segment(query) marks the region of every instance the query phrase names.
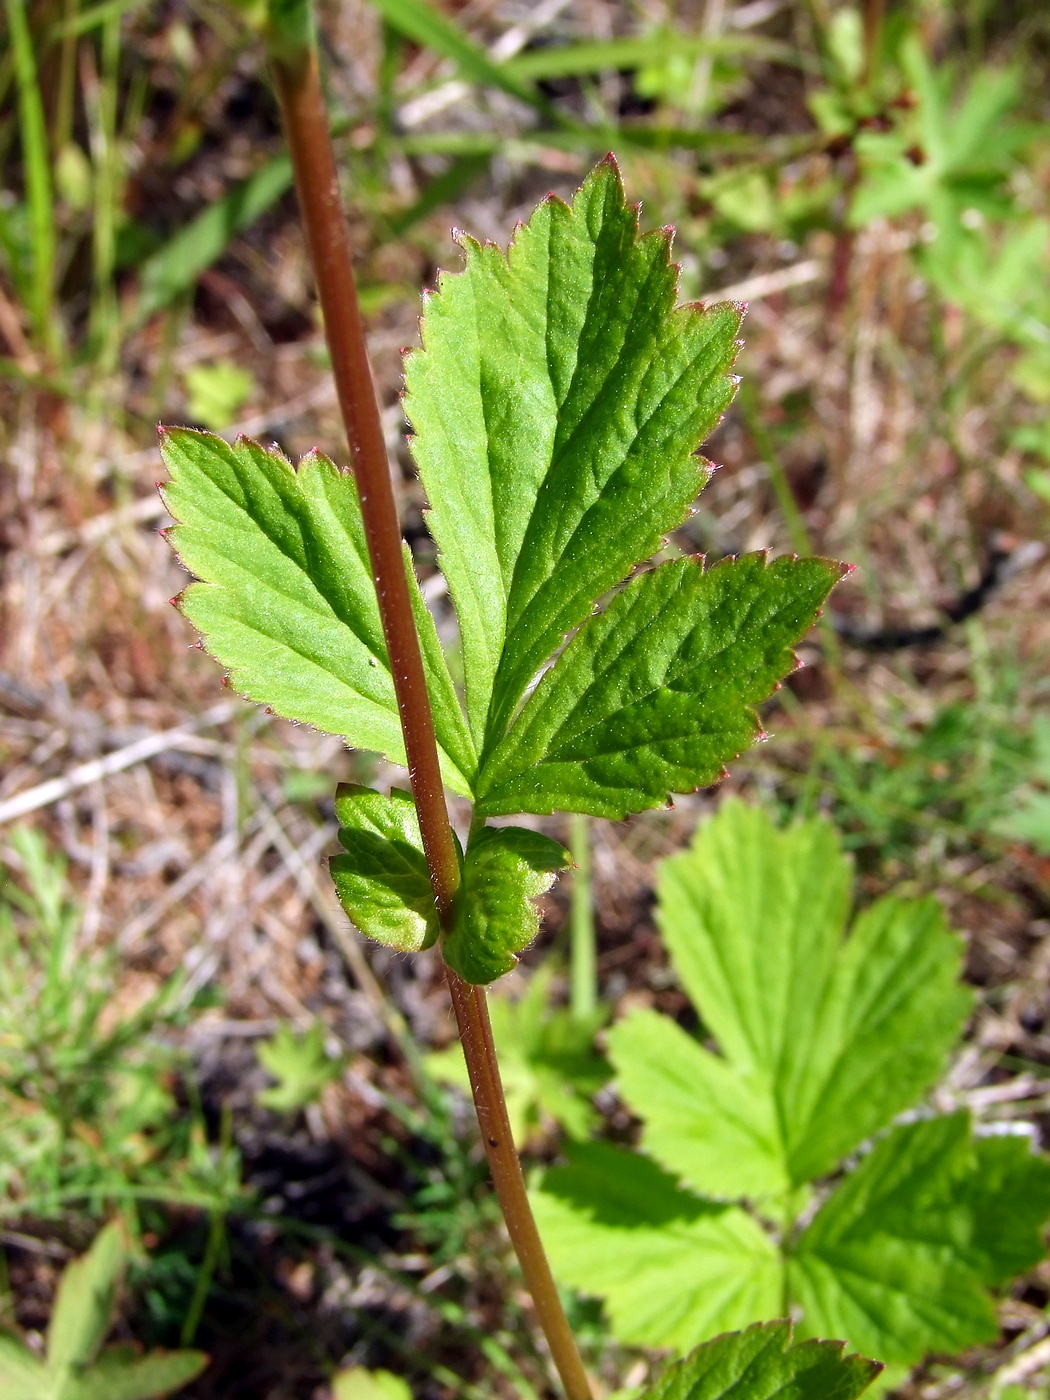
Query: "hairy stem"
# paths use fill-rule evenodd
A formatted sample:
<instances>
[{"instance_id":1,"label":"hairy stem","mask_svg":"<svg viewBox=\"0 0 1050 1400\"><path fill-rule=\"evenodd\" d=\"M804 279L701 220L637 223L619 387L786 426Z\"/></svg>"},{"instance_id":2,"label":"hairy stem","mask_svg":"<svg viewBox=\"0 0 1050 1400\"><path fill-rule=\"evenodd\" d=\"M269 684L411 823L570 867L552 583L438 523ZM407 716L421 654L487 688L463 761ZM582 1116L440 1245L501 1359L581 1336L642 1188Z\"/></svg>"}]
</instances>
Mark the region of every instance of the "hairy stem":
<instances>
[{"instance_id":1,"label":"hairy stem","mask_svg":"<svg viewBox=\"0 0 1050 1400\"><path fill-rule=\"evenodd\" d=\"M396 504L354 281L349 237L341 205L314 45L280 50L272 43L270 54L293 166L298 197L321 304L339 402L347 434L405 742L411 785L437 905L444 923L450 919L460 881L459 863L445 802L433 722L409 592ZM590 1388L555 1285L531 1211L510 1130L493 1041L484 989L469 985L446 968L481 1132L501 1208L554 1362L570 1400L590 1400Z\"/></svg>"},{"instance_id":2,"label":"hairy stem","mask_svg":"<svg viewBox=\"0 0 1050 1400\"><path fill-rule=\"evenodd\" d=\"M590 1400L590 1386L559 1297L529 1203L519 1160L514 1146L498 1066L484 988L467 984L446 964L446 974L465 1057L484 1148L507 1227L553 1359L569 1400Z\"/></svg>"},{"instance_id":3,"label":"hairy stem","mask_svg":"<svg viewBox=\"0 0 1050 1400\"><path fill-rule=\"evenodd\" d=\"M277 57L272 66L289 145L306 239L315 274L340 408L346 431L406 747L410 779L437 904L443 918L450 911L459 885L459 862L449 822L421 653L412 611L398 515L353 274L349 235L342 208L314 46L296 52L291 62Z\"/></svg>"}]
</instances>

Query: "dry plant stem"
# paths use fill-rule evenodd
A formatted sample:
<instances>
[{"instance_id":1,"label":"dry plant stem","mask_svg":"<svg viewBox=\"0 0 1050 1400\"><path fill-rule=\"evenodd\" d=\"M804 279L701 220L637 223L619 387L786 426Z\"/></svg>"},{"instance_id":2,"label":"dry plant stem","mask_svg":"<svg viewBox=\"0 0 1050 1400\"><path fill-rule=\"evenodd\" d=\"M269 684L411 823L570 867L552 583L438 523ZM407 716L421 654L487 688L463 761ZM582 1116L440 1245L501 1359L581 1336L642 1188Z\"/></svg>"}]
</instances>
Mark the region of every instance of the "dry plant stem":
<instances>
[{"instance_id":1,"label":"dry plant stem","mask_svg":"<svg viewBox=\"0 0 1050 1400\"><path fill-rule=\"evenodd\" d=\"M443 917L449 913L459 885L459 862L447 813L430 705L406 577L401 532L353 273L349 236L341 204L315 50L309 47L287 62L274 58L273 71L292 161L298 198L322 309L334 380L347 436L406 747L410 779L437 904Z\"/></svg>"},{"instance_id":2,"label":"dry plant stem","mask_svg":"<svg viewBox=\"0 0 1050 1400\"><path fill-rule=\"evenodd\" d=\"M569 1400L591 1400L591 1391L584 1367L567 1321L529 1203L520 1164L511 1132L491 1029L485 989L468 984L446 965L446 974L471 1083L473 1097L487 1159L509 1233L552 1356Z\"/></svg>"},{"instance_id":3,"label":"dry plant stem","mask_svg":"<svg viewBox=\"0 0 1050 1400\"><path fill-rule=\"evenodd\" d=\"M315 51L308 48L286 59L270 54L291 156L298 198L320 298L338 397L347 435L406 746L411 783L436 901L444 922L450 916L460 881L459 863L445 803L432 716L406 578L399 522L353 274L349 238L341 205ZM467 983L445 967L486 1152L504 1218L568 1400L591 1400L590 1387L555 1285L531 1211L508 1120L484 991Z\"/></svg>"}]
</instances>

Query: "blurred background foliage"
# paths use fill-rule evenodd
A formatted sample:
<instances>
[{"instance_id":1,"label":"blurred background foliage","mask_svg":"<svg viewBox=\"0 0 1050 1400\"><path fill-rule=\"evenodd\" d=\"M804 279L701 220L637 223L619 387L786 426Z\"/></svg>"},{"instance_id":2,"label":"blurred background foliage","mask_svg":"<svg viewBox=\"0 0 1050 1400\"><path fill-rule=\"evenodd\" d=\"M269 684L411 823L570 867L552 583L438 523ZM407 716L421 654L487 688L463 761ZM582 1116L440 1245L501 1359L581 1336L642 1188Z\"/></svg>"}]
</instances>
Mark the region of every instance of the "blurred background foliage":
<instances>
[{"instance_id":1,"label":"blurred background foliage","mask_svg":"<svg viewBox=\"0 0 1050 1400\"><path fill-rule=\"evenodd\" d=\"M118 1327L145 1346L204 1346L213 1361L185 1395L305 1397L399 1388L394 1371L420 1396L537 1396L547 1383L489 1193L461 1080L438 965L361 946L335 906L321 861L332 846L334 781L387 782L376 760L239 704L168 604L185 579L161 540L154 424L175 421L339 454L341 436L274 103L258 47L237 7L204 0L5 0L0 65L0 1097L0 1322L42 1333L62 1269L114 1212L129 1222L132 1257ZM401 347L416 342L420 289L460 263L450 226L501 242L549 189L567 197L594 161L614 149L645 227L674 224L683 298L748 300L741 395L705 451L722 466L667 552L816 551L857 564L763 719L770 736L723 785L782 815L830 815L855 859L861 895L936 893L968 940L968 974L981 999L945 1090L989 1131L1046 1131L1050 1064L1050 237L1050 13L1024 0L682 0L342 0L318 6L323 63L389 447L399 470L406 532L445 640L453 642L398 404ZM708 791L623 827L595 821L570 832L578 870L551 899L541 945L496 995L519 1133L532 1163L554 1161L565 1135L635 1142L638 1124L608 1086L600 1027L646 1005L697 1028L651 919L654 868L720 799ZM1003 1301L1001 1341L901 1380L916 1397L1044 1392L1050 1272L1042 1265ZM613 1345L597 1302L570 1301L589 1360L609 1389L645 1380L647 1355Z\"/></svg>"}]
</instances>

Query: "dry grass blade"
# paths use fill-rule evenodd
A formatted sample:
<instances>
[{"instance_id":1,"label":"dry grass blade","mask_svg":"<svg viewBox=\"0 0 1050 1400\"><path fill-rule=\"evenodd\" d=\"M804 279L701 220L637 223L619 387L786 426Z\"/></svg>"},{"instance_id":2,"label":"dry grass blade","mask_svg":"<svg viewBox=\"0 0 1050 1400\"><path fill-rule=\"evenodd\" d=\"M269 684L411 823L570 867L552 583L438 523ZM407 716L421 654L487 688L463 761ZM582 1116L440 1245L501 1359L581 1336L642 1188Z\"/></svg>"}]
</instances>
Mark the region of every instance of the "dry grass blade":
<instances>
[{"instance_id":1,"label":"dry grass blade","mask_svg":"<svg viewBox=\"0 0 1050 1400\"><path fill-rule=\"evenodd\" d=\"M213 706L196 719L162 732L138 740L104 757L78 765L61 776L19 793L0 804L0 824L4 824L54 803L105 778L165 752L179 748L183 742L197 735L201 730L228 721L241 707L239 702L227 701Z\"/></svg>"}]
</instances>

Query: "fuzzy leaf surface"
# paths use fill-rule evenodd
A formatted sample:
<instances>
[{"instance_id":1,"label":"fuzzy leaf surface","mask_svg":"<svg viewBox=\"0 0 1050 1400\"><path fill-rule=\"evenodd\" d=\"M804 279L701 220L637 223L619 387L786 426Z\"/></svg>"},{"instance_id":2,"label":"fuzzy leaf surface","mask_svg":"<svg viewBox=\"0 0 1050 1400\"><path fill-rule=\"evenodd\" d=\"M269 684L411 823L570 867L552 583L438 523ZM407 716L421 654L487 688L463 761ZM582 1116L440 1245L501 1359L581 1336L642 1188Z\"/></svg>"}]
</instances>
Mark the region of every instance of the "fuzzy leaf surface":
<instances>
[{"instance_id":1,"label":"fuzzy leaf surface","mask_svg":"<svg viewBox=\"0 0 1050 1400\"><path fill-rule=\"evenodd\" d=\"M1039 1231L1050 1211L1050 1164L1032 1155L1027 1143L973 1142L967 1113L957 1113L898 1127L879 1143L834 1192L799 1239L789 1263L790 1289L803 1307L806 1334L845 1336L851 1345L891 1362L913 1362L929 1351L952 1352L996 1337L999 1325L987 1287L1038 1261L1044 1251ZM982 1173L991 1167L994 1179L984 1180Z\"/></svg>"},{"instance_id":2,"label":"fuzzy leaf surface","mask_svg":"<svg viewBox=\"0 0 1050 1400\"><path fill-rule=\"evenodd\" d=\"M405 407L416 434L413 449L430 504L428 519L460 621L469 719L478 746L498 740L527 684L599 597L660 546L664 534L679 525L708 477L708 465L693 455L730 403L741 309L735 305L675 307L677 272L668 259L670 234L664 229L639 238L636 208L627 206L618 171L610 159L592 171L570 207L550 196L517 232L508 252L464 237L465 271L442 275L422 319L423 349L407 358Z\"/></svg>"},{"instance_id":3,"label":"fuzzy leaf surface","mask_svg":"<svg viewBox=\"0 0 1050 1400\"><path fill-rule=\"evenodd\" d=\"M608 1033L621 1094L645 1121L644 1147L696 1190L719 1196L780 1196L835 1169L842 1157L916 1101L941 1073L973 1000L959 982L962 948L935 900L882 899L858 916L846 938L852 870L834 830L819 818L779 832L766 813L738 802L727 802L699 829L690 848L664 862L659 881L658 920L676 971L721 1052L716 1056L691 1040L677 1025L651 1012L634 1014Z\"/></svg>"},{"instance_id":4,"label":"fuzzy leaf surface","mask_svg":"<svg viewBox=\"0 0 1050 1400\"><path fill-rule=\"evenodd\" d=\"M675 1181L645 1157L604 1143L574 1144L566 1151L570 1165L547 1170L532 1202L554 1272L562 1282L604 1300L614 1335L629 1344L687 1349L712 1334L776 1315L783 1303L783 1267L770 1237L741 1208L705 1201L677 1187Z\"/></svg>"},{"instance_id":5,"label":"fuzzy leaf surface","mask_svg":"<svg viewBox=\"0 0 1050 1400\"><path fill-rule=\"evenodd\" d=\"M604 610L584 624L526 702L511 730L484 764L478 779L478 807L489 815L567 810L617 818L665 803L671 793L687 793L720 777L726 761L736 756L761 733L753 708L795 664L792 649L808 629L843 567L825 560L782 558L769 562L762 554L724 561L707 570L694 558L666 563L634 579Z\"/></svg>"},{"instance_id":6,"label":"fuzzy leaf surface","mask_svg":"<svg viewBox=\"0 0 1050 1400\"><path fill-rule=\"evenodd\" d=\"M207 648L229 671L233 688L287 718L305 722L404 764L405 756L397 708L354 481L319 454L310 454L295 468L279 453L242 438L233 446L214 435L172 428L163 434L161 448L170 476L162 495L177 524L169 536L184 565L199 579L182 594L181 609L202 635ZM457 791L468 795L475 764L473 747L430 616L405 557L446 782Z\"/></svg>"},{"instance_id":7,"label":"fuzzy leaf surface","mask_svg":"<svg viewBox=\"0 0 1050 1400\"><path fill-rule=\"evenodd\" d=\"M331 857L330 870L341 905L353 923L364 935L402 951L417 951L434 944L440 927L413 799L409 793L395 788L388 797L362 786L346 784L338 788L334 807L340 824L339 839L345 853Z\"/></svg>"},{"instance_id":8,"label":"fuzzy leaf surface","mask_svg":"<svg viewBox=\"0 0 1050 1400\"><path fill-rule=\"evenodd\" d=\"M441 944L444 958L468 983L487 984L514 968L518 956L537 935L540 913L533 901L551 887L556 872L571 863L569 853L558 843L538 833L517 827L496 828L486 827L468 845L454 924Z\"/></svg>"},{"instance_id":9,"label":"fuzzy leaf surface","mask_svg":"<svg viewBox=\"0 0 1050 1400\"><path fill-rule=\"evenodd\" d=\"M786 1321L758 1323L742 1331L716 1337L679 1361L665 1367L654 1383L643 1392L640 1400L740 1400L856 1400L883 1368L878 1363L857 1355L845 1355L841 1341L792 1341L792 1325Z\"/></svg>"}]
</instances>

